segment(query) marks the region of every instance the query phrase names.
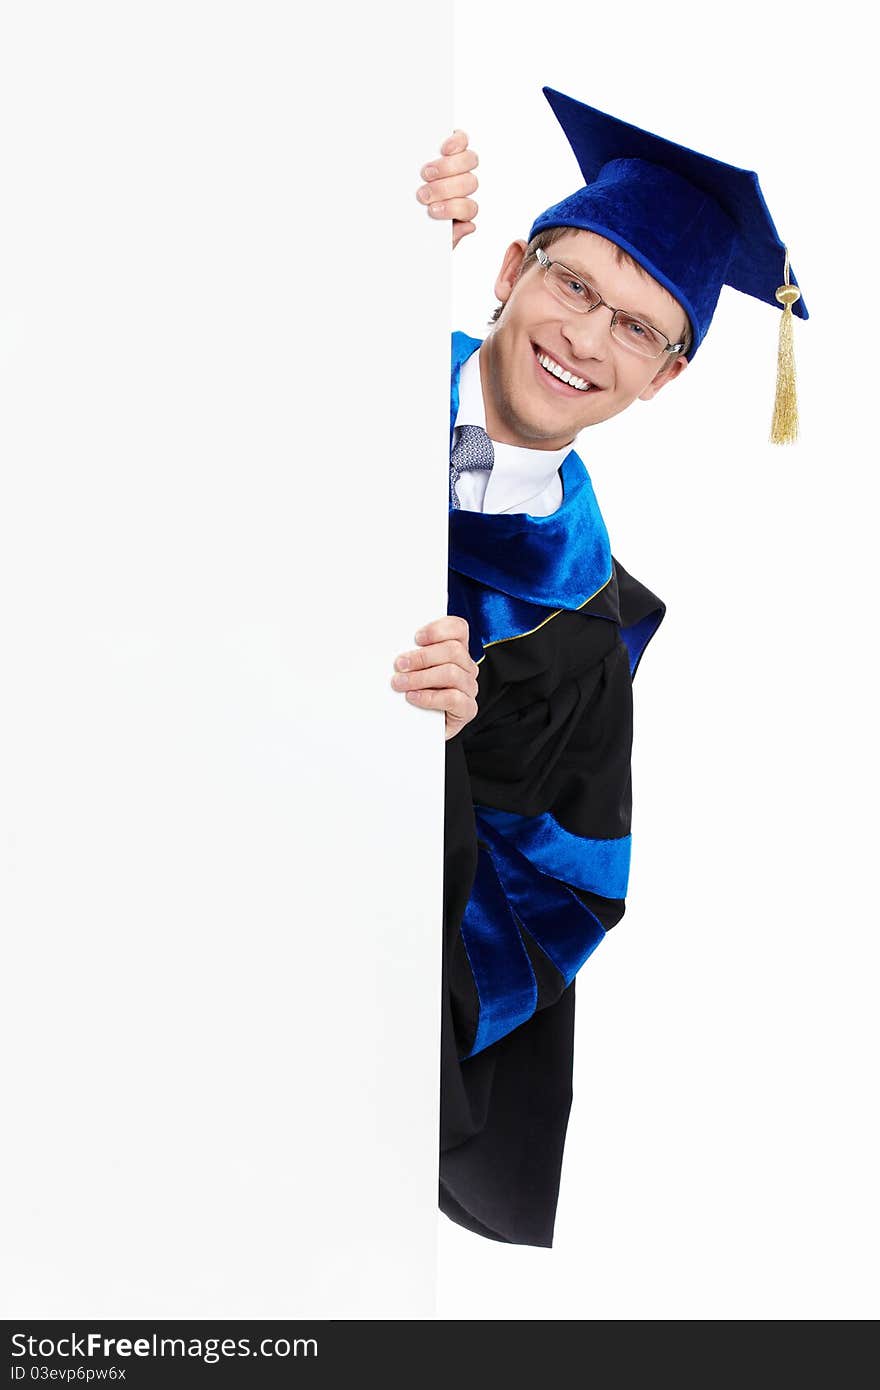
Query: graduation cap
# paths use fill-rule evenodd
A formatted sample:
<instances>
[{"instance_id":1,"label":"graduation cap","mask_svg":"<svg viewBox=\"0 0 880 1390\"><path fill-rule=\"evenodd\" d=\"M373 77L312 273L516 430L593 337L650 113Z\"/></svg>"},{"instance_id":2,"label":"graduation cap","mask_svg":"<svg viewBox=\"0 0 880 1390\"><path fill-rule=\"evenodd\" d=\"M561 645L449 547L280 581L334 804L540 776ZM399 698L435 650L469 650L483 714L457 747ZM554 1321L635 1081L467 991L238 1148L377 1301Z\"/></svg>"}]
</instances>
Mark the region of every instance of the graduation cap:
<instances>
[{"instance_id":1,"label":"graduation cap","mask_svg":"<svg viewBox=\"0 0 880 1390\"><path fill-rule=\"evenodd\" d=\"M771 440L781 443L795 440L797 421L791 313L805 320L808 314L782 242L772 220L755 173L726 164L603 113L548 87L542 88L571 145L586 185L540 215L532 225L528 240L547 227L566 226L591 230L620 246L678 301L689 318L693 340L687 356L692 360L707 331L724 284L782 308L776 398Z\"/></svg>"}]
</instances>

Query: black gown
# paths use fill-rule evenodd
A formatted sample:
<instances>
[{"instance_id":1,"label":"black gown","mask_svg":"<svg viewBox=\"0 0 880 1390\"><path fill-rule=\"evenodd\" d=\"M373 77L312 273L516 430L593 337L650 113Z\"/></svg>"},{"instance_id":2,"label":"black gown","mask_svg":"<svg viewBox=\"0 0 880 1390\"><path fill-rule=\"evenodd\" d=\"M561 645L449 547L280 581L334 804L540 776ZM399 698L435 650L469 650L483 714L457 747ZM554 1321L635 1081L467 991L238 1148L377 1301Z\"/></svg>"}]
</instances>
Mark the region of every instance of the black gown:
<instances>
[{"instance_id":1,"label":"black gown","mask_svg":"<svg viewBox=\"0 0 880 1390\"><path fill-rule=\"evenodd\" d=\"M477 868L479 842L473 802L533 816L551 810L575 833L613 837L629 834L631 815L632 675L619 624L591 614L589 608L561 613L529 636L490 647L480 668L478 716L446 745L443 1004L442 1025L440 1207L453 1221L492 1239L551 1247L567 1125L572 1101L575 990L523 927L522 932L537 983L537 1007L533 1016L478 1053L461 1061L473 1041L480 1004L460 927ZM633 626L650 613L662 618L665 606L614 562L613 588L619 596L622 623ZM625 900L571 888L609 930L624 916ZM602 595L602 609L613 607L614 591Z\"/></svg>"},{"instance_id":2,"label":"black gown","mask_svg":"<svg viewBox=\"0 0 880 1390\"><path fill-rule=\"evenodd\" d=\"M567 507L582 518L567 531L543 531L529 518L494 520L484 528L475 514L451 513L449 611L468 618L473 656L480 661L478 715L446 745L446 769L439 1205L448 1218L487 1239L551 1247L572 1092L576 971L593 948L623 917L631 819L632 679L645 646L665 614L665 605L611 556L600 512L591 502ZM579 554L595 532L602 532L584 602L570 576L582 577ZM564 595L565 608L530 608L545 574ZM457 371L477 341L455 335L452 416L457 408ZM527 558L528 525L542 546L549 535L547 557ZM583 466L572 453L562 477L579 488ZM563 571L558 562L559 539L573 551L574 564ZM529 998L515 988L526 976L533 990ZM529 612L541 615L537 624L522 620Z\"/></svg>"}]
</instances>

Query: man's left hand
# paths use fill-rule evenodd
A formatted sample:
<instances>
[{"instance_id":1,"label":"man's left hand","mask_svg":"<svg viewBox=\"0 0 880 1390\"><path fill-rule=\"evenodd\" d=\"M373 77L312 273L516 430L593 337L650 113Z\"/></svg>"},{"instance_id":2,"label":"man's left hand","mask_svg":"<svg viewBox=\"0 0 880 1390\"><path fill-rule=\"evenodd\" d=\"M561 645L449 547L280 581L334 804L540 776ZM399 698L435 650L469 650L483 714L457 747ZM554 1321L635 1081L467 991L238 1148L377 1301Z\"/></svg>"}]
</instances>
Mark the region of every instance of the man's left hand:
<instances>
[{"instance_id":1,"label":"man's left hand","mask_svg":"<svg viewBox=\"0 0 880 1390\"><path fill-rule=\"evenodd\" d=\"M453 737L476 716L479 668L469 655L468 646L469 628L465 619L450 614L431 623L415 635L418 649L401 654L395 661L395 673L391 682L394 689L406 692L407 700L424 708L444 710L445 715L446 739Z\"/></svg>"}]
</instances>

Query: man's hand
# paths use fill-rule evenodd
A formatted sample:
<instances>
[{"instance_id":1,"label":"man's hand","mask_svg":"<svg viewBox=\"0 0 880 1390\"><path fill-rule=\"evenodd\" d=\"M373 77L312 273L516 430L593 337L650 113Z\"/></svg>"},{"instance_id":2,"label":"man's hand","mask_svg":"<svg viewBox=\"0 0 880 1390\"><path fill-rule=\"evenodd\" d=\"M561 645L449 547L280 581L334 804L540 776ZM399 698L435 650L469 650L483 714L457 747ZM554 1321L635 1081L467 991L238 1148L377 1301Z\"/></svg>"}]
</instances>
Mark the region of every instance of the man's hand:
<instances>
[{"instance_id":1,"label":"man's hand","mask_svg":"<svg viewBox=\"0 0 880 1390\"><path fill-rule=\"evenodd\" d=\"M440 157L430 160L420 172L425 182L417 191L417 199L427 207L429 215L438 220L452 219L453 249L462 238L475 230L474 220L479 206L470 196L477 188L478 182L473 172L479 162L476 153L468 148L468 135L463 131L455 131L441 146Z\"/></svg>"},{"instance_id":2,"label":"man's hand","mask_svg":"<svg viewBox=\"0 0 880 1390\"><path fill-rule=\"evenodd\" d=\"M445 710L445 735L447 740L454 736L477 714L478 666L470 657L468 649L468 623L458 616L447 616L429 624L414 636L419 649L401 654L395 661L395 673L391 681L393 689L406 692L407 701L425 708Z\"/></svg>"}]
</instances>

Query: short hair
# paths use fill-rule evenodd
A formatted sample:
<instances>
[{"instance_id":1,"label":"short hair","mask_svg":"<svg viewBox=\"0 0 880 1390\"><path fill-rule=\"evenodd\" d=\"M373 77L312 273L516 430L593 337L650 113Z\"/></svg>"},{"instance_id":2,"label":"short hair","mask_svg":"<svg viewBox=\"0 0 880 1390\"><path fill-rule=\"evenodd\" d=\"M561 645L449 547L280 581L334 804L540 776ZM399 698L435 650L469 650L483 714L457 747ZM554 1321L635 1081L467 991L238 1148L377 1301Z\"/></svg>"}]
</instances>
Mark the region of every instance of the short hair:
<instances>
[{"instance_id":1,"label":"short hair","mask_svg":"<svg viewBox=\"0 0 880 1390\"><path fill-rule=\"evenodd\" d=\"M517 282L536 258L536 254L539 249L546 250L565 235L581 229L568 226L555 226L544 229L536 234L529 242L517 276ZM685 313L685 328L682 341L682 347L675 353L668 354L664 367L680 356L687 356L693 340L689 319ZM648 278L649 274L642 265L620 246L613 242L616 263L633 266L638 272ZM501 315L504 305L499 303L489 321L490 325L496 323Z\"/></svg>"}]
</instances>

